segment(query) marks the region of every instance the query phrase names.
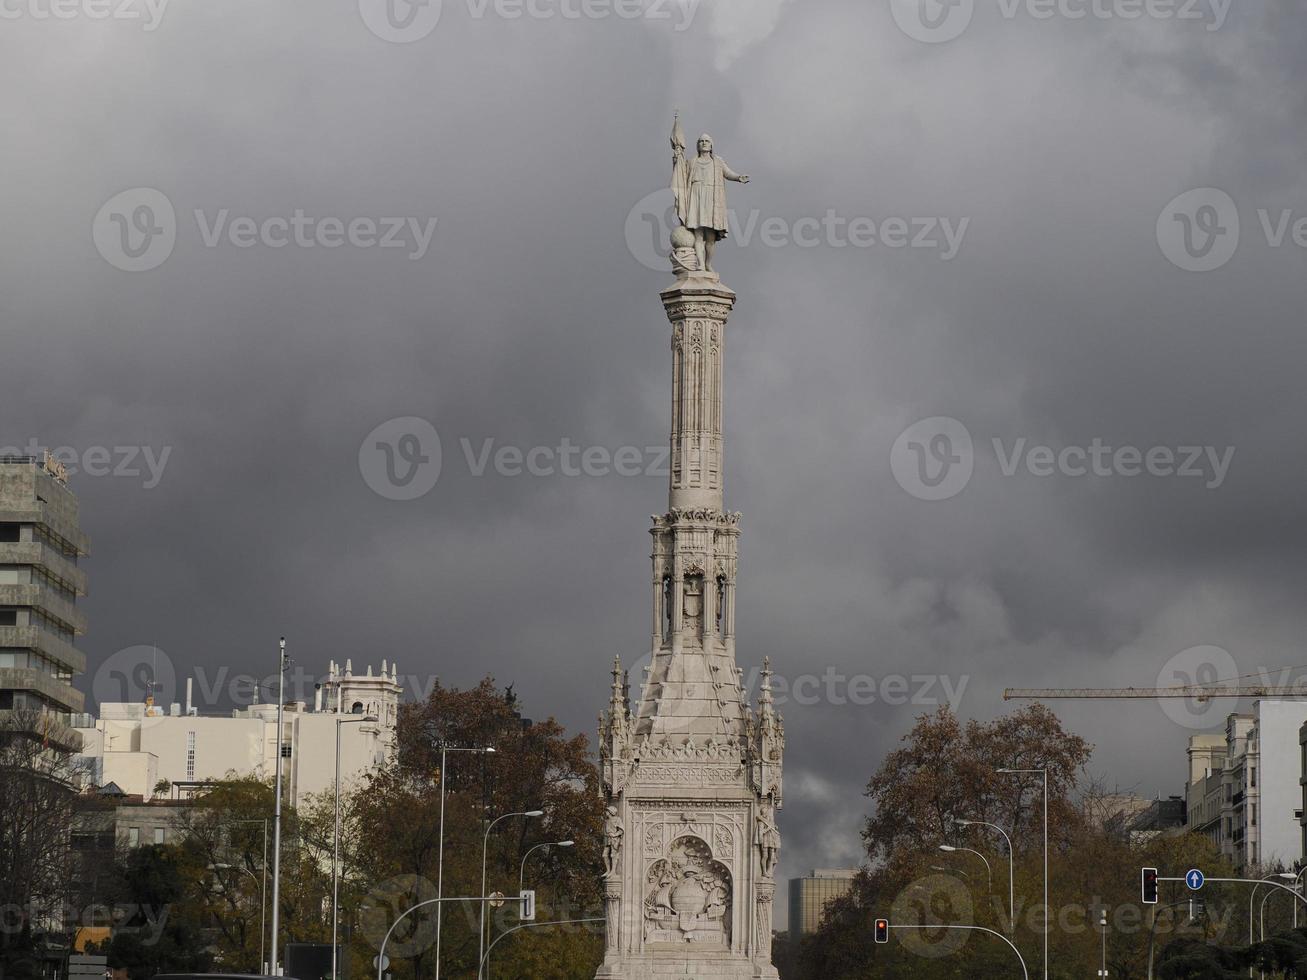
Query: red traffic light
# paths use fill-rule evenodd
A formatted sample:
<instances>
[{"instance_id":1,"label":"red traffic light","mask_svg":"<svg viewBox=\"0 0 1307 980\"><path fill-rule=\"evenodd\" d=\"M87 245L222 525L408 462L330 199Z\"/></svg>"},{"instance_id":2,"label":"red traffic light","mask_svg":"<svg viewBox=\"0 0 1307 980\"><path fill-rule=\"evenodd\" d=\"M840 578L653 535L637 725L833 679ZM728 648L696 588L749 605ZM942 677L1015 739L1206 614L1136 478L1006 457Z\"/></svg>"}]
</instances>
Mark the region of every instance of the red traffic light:
<instances>
[{"instance_id":1,"label":"red traffic light","mask_svg":"<svg viewBox=\"0 0 1307 980\"><path fill-rule=\"evenodd\" d=\"M889 920L884 918L879 918L875 920L874 936L876 944L884 944L889 942Z\"/></svg>"},{"instance_id":2,"label":"red traffic light","mask_svg":"<svg viewBox=\"0 0 1307 980\"><path fill-rule=\"evenodd\" d=\"M1154 868L1142 868L1142 903L1147 904L1158 904L1158 870Z\"/></svg>"}]
</instances>

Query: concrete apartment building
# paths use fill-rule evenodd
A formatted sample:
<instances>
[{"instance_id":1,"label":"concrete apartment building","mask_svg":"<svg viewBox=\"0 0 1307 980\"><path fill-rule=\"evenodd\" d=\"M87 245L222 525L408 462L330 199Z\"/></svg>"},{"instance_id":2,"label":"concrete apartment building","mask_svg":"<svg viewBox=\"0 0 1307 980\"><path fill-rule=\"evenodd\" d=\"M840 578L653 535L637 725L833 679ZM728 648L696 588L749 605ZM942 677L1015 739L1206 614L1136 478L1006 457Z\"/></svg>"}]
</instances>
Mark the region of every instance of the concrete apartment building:
<instances>
[{"instance_id":1,"label":"concrete apartment building","mask_svg":"<svg viewBox=\"0 0 1307 980\"><path fill-rule=\"evenodd\" d=\"M84 718L80 723L89 778L96 786L116 785L123 793L147 803L158 797L187 798L207 784L234 775L270 779L275 773L277 747L276 704L254 704L222 716L200 716L191 705L172 704L167 711L148 700L144 703L102 703L98 719ZM393 757L401 687L396 666L382 662L380 674L370 667L356 675L349 660L341 670L333 661L311 707L302 701L285 705L281 743L287 803L298 806L308 795L330 790L335 778L336 720L343 716L376 716L377 723L345 722L341 727L340 766L343 786ZM163 781L169 784L167 791L155 791Z\"/></svg>"},{"instance_id":2,"label":"concrete apartment building","mask_svg":"<svg viewBox=\"0 0 1307 980\"><path fill-rule=\"evenodd\" d=\"M86 574L77 566L90 545L79 525L79 504L58 461L46 456L0 456L0 715L12 718L16 712L40 711L39 736L54 748L73 752L81 746L70 716L83 710L85 696L71 685L75 677L85 671L86 658L75 646L76 638L86 631L86 619L76 603L86 592Z\"/></svg>"},{"instance_id":3,"label":"concrete apartment building","mask_svg":"<svg viewBox=\"0 0 1307 980\"><path fill-rule=\"evenodd\" d=\"M822 917L829 903L849 893L852 889L854 879L858 873L856 869L814 869L805 877L789 879L789 935L795 939L816 932L820 925Z\"/></svg>"}]
</instances>

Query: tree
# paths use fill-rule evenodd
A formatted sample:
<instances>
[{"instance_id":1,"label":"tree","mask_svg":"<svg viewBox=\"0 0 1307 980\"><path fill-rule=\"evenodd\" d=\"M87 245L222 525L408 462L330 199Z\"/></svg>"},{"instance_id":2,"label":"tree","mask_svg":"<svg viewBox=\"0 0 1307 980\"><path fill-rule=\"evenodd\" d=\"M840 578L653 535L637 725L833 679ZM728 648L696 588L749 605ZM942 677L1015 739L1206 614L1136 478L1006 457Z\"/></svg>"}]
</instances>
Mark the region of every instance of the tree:
<instances>
[{"instance_id":1,"label":"tree","mask_svg":"<svg viewBox=\"0 0 1307 980\"><path fill-rule=\"evenodd\" d=\"M538 819L511 818L498 823L489 839L487 888L515 896L526 851L542 843L574 839L575 847L535 849L526 867L526 886L538 889L538 921L602 916L599 876L603 812L598 773L585 735L569 735L553 718L534 722L523 718L518 700L488 678L467 691L437 685L426 701L401 708L395 764L370 776L349 798L345 892L350 908L367 907L351 950L354 965L366 970L382 934L404 906L435 894L439 849L440 783L446 787L444 895L480 895L482 838L489 821L501 815L542 809L546 816ZM494 950L494 976L557 980L592 974L601 960L602 944L593 930L532 929L507 937ZM450 975L476 975L478 905L447 906L443 916L441 968ZM431 964L434 909L414 913L414 930L397 931L397 938L409 937L402 959L388 950L396 976L424 976ZM488 914L491 939L517 924L515 902ZM447 772L441 772L441 745L496 748L495 754L449 753Z\"/></svg>"},{"instance_id":2,"label":"tree","mask_svg":"<svg viewBox=\"0 0 1307 980\"><path fill-rule=\"evenodd\" d=\"M1113 812L1086 773L1092 748L1040 705L988 722L961 723L946 709L921 718L868 782L867 793L874 807L862 831L868 862L847 897L831 904L819 932L804 939L781 966L785 980L845 980L912 976L915 980L1016 975L1015 955L999 938L942 928L946 925L980 925L1012 938L1033 975L1043 959L1043 789L1040 775L998 774L996 768L1049 770L1050 915L1050 977L1065 980L1095 975L1102 955L1097 908L1109 910L1107 954L1109 974L1118 980L1140 980L1145 976L1152 914L1140 905L1139 871L1144 865L1171 869L1203 866L1218 878L1229 870L1206 838L1190 835L1135 840L1102 816ZM1204 937L1229 932L1242 893L1211 884L1204 892L1222 920L1199 930ZM1008 915L1008 856L1002 838L985 828L961 825L963 820L992 822L1008 831L1014 846L1015 921ZM900 925L926 925L926 931L895 930L888 945L873 944L873 919L885 916ZM940 853L940 844L977 849L988 857L993 870L992 888L984 867L973 855ZM1157 928L1159 945L1171 938L1172 921L1164 917Z\"/></svg>"},{"instance_id":3,"label":"tree","mask_svg":"<svg viewBox=\"0 0 1307 980\"><path fill-rule=\"evenodd\" d=\"M106 953L109 968L125 968L132 980L147 980L159 973L186 972L207 972L213 959L205 948L199 923L188 901L188 883L184 875L185 861L178 847L171 845L152 845L125 851L118 860L117 889L112 896L125 914L115 925Z\"/></svg>"},{"instance_id":4,"label":"tree","mask_svg":"<svg viewBox=\"0 0 1307 980\"><path fill-rule=\"evenodd\" d=\"M80 771L72 755L49 742L50 716L34 710L22 709L6 712L0 722L0 906L7 920L0 924L0 977L30 976L36 969L34 961L53 934L64 940L63 914L71 895L72 866L71 833L77 779Z\"/></svg>"},{"instance_id":5,"label":"tree","mask_svg":"<svg viewBox=\"0 0 1307 980\"><path fill-rule=\"evenodd\" d=\"M179 817L180 858L189 893L215 954L215 963L225 971L261 972L260 950L264 945L264 918L271 922L271 849L274 790L269 780L230 777L211 786ZM297 809L283 804L280 901L280 942L330 942L329 922L331 831L321 818L308 822ZM264 869L265 824L268 832L268 869Z\"/></svg>"},{"instance_id":6,"label":"tree","mask_svg":"<svg viewBox=\"0 0 1307 980\"><path fill-rule=\"evenodd\" d=\"M1006 827L1018 847L1042 839L1043 782L1039 773L999 774L996 769L1048 769L1050 833L1065 836L1077 823L1072 818L1076 808L1070 794L1081 779L1092 750L1086 741L1063 730L1057 718L1044 705L1036 704L1016 714L987 723L972 721L963 726L946 706L933 715L923 715L904 740L905 746L890 753L868 784L866 791L875 809L864 825L863 839L871 861L883 860L908 847L946 842L959 819L994 822Z\"/></svg>"}]
</instances>

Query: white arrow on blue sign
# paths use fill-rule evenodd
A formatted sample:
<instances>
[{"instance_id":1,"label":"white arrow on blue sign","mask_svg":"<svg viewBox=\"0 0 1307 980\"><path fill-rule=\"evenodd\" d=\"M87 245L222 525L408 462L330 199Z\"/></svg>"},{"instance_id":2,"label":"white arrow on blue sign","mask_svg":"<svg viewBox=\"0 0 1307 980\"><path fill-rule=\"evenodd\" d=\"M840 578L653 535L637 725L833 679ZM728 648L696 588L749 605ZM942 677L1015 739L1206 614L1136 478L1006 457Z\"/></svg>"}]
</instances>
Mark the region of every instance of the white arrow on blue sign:
<instances>
[{"instance_id":1,"label":"white arrow on blue sign","mask_svg":"<svg viewBox=\"0 0 1307 980\"><path fill-rule=\"evenodd\" d=\"M1186 873L1185 879L1187 886L1192 890L1196 891L1202 888L1205 882L1205 876L1199 869L1193 869Z\"/></svg>"}]
</instances>

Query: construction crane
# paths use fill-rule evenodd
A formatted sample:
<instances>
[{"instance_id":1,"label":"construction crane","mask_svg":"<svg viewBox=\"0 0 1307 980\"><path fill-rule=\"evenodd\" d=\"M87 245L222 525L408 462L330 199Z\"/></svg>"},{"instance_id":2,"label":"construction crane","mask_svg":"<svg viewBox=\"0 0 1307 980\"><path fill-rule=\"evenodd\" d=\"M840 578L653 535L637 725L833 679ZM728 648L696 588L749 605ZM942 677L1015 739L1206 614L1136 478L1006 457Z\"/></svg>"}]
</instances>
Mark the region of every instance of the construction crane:
<instances>
[{"instance_id":1,"label":"construction crane","mask_svg":"<svg viewBox=\"0 0 1307 980\"><path fill-rule=\"evenodd\" d=\"M1191 685L1151 688L1124 688L1006 689L1003 696L1005 701L1020 700L1077 699L1122 699L1191 698L1201 703L1219 698L1307 698L1307 689L1300 685L1282 686L1265 684L1245 686Z\"/></svg>"},{"instance_id":2,"label":"construction crane","mask_svg":"<svg viewBox=\"0 0 1307 980\"><path fill-rule=\"evenodd\" d=\"M1220 698L1307 698L1307 683L1285 685L1264 683L1255 684L1239 683L1256 675L1247 674L1234 678L1203 683L1160 687L1130 688L1117 688L1005 689L1003 697L1005 701L1020 700L1087 699L1133 699L1188 698L1203 703ZM1307 669L1306 665L1299 667L1278 669L1279 676L1286 677L1293 671Z\"/></svg>"}]
</instances>

